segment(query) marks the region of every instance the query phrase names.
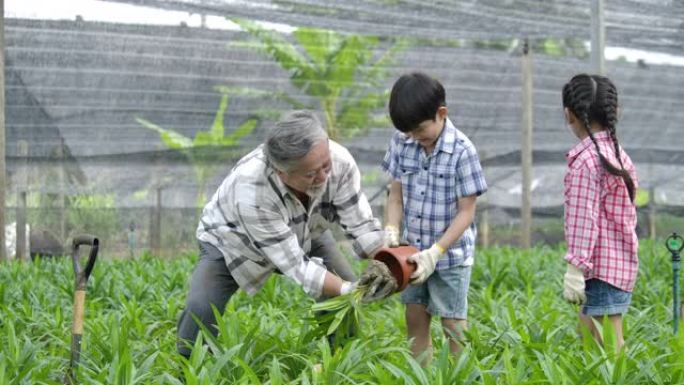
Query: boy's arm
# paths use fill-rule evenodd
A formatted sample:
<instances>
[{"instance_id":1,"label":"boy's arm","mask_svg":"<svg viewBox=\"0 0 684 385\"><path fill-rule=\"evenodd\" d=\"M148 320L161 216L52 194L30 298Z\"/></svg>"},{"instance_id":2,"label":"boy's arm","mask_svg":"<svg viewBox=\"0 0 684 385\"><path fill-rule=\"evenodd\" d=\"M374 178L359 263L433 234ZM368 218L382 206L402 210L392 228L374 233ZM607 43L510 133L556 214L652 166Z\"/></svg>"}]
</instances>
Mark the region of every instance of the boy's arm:
<instances>
[{"instance_id":1,"label":"boy's arm","mask_svg":"<svg viewBox=\"0 0 684 385\"><path fill-rule=\"evenodd\" d=\"M389 186L389 192L384 214L385 218L384 237L384 247L397 247L401 245L400 226L403 215L403 208L402 189L401 182L397 180L393 180Z\"/></svg>"},{"instance_id":2,"label":"boy's arm","mask_svg":"<svg viewBox=\"0 0 684 385\"><path fill-rule=\"evenodd\" d=\"M397 180L393 180L390 185L385 215L385 227L392 226L396 229L399 229L403 216L403 208L402 189L401 182Z\"/></svg>"},{"instance_id":3,"label":"boy's arm","mask_svg":"<svg viewBox=\"0 0 684 385\"><path fill-rule=\"evenodd\" d=\"M465 231L472 223L475 217L477 195L472 195L464 197L458 199L458 213L452 222L437 243L442 250L447 250L449 246L459 239Z\"/></svg>"}]
</instances>

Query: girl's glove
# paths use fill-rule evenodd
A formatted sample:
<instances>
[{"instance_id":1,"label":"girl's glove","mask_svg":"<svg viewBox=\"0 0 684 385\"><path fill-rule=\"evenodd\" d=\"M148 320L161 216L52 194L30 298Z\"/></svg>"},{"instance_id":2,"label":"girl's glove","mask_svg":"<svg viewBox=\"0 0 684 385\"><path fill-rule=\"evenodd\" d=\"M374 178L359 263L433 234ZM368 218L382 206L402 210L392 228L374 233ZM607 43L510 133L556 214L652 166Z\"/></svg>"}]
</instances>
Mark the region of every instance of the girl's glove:
<instances>
[{"instance_id":1,"label":"girl's glove","mask_svg":"<svg viewBox=\"0 0 684 385\"><path fill-rule=\"evenodd\" d=\"M399 231L396 226L388 225L384 229L384 247L389 247L391 248L400 246L400 238Z\"/></svg>"},{"instance_id":2,"label":"girl's glove","mask_svg":"<svg viewBox=\"0 0 684 385\"><path fill-rule=\"evenodd\" d=\"M419 284L425 282L434 271L438 260L442 257L445 251L437 242L427 249L412 255L407 258L408 261L416 263L417 267L411 276L411 284Z\"/></svg>"},{"instance_id":3,"label":"girl's glove","mask_svg":"<svg viewBox=\"0 0 684 385\"><path fill-rule=\"evenodd\" d=\"M584 273L578 268L568 262L566 272L564 276L564 285L563 296L568 302L576 304L582 304L586 302Z\"/></svg>"}]
</instances>

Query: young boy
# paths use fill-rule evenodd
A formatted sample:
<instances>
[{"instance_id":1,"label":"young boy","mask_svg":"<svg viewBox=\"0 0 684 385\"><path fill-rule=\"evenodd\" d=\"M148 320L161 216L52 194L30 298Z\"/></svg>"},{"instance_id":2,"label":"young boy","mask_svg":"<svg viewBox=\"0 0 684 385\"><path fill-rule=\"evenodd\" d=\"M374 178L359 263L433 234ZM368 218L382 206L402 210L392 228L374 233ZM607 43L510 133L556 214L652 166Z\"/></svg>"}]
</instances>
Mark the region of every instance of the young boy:
<instances>
[{"instance_id":1,"label":"young boy","mask_svg":"<svg viewBox=\"0 0 684 385\"><path fill-rule=\"evenodd\" d=\"M400 242L399 230L403 224L403 238L421 251L409 258L418 265L412 277L412 284L400 296L405 305L407 329L413 355L425 365L430 362L432 355L430 329L431 316L439 316L445 333L450 339L450 349L455 354L459 352L462 332L467 326L467 295L473 261L476 230L474 223L476 197L484 193L487 187L476 150L470 140L452 124L448 117L444 88L438 81L423 73L412 73L401 76L392 88L389 104L390 117L397 130L384 157L382 167L392 178L387 206L385 233L385 247L397 247Z\"/></svg>"}]
</instances>

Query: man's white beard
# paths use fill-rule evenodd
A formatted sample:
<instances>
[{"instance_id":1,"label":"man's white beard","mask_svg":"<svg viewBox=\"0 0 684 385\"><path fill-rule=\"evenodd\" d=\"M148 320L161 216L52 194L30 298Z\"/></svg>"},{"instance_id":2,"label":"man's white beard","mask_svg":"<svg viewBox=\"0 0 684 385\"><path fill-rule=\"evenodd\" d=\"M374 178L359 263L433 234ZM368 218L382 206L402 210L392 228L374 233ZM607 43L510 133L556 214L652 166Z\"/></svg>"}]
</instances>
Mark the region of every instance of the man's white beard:
<instances>
[{"instance_id":1,"label":"man's white beard","mask_svg":"<svg viewBox=\"0 0 684 385\"><path fill-rule=\"evenodd\" d=\"M322 196L326 189L328 183L324 183L319 186L314 186L310 187L307 191L307 195L308 195L312 198L318 198Z\"/></svg>"}]
</instances>

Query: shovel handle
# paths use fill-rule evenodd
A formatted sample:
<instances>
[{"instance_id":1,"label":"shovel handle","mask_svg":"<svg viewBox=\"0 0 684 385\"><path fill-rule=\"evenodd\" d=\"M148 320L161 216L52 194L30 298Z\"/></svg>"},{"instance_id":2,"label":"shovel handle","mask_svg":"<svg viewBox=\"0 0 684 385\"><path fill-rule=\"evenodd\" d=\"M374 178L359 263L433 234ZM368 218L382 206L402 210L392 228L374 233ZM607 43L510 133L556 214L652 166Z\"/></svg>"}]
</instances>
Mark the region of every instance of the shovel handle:
<instances>
[{"instance_id":1,"label":"shovel handle","mask_svg":"<svg viewBox=\"0 0 684 385\"><path fill-rule=\"evenodd\" d=\"M99 248L99 241L97 237L87 234L82 234L74 237L72 244L73 244L73 264L76 281L76 290L85 290L86 284L94 266ZM79 247L83 245L90 246L90 254L84 270L81 270L79 260Z\"/></svg>"},{"instance_id":2,"label":"shovel handle","mask_svg":"<svg viewBox=\"0 0 684 385\"><path fill-rule=\"evenodd\" d=\"M99 246L99 241L97 237L87 234L82 234L74 237L72 244L73 248L72 258L75 277L75 285L72 333L71 356L69 367L63 381L67 385L79 384L76 377L76 372L80 359L80 354L81 342L83 331L86 289L87 281L91 273L95 263ZM90 246L90 254L84 270L81 270L79 259L79 249L81 245Z\"/></svg>"}]
</instances>

